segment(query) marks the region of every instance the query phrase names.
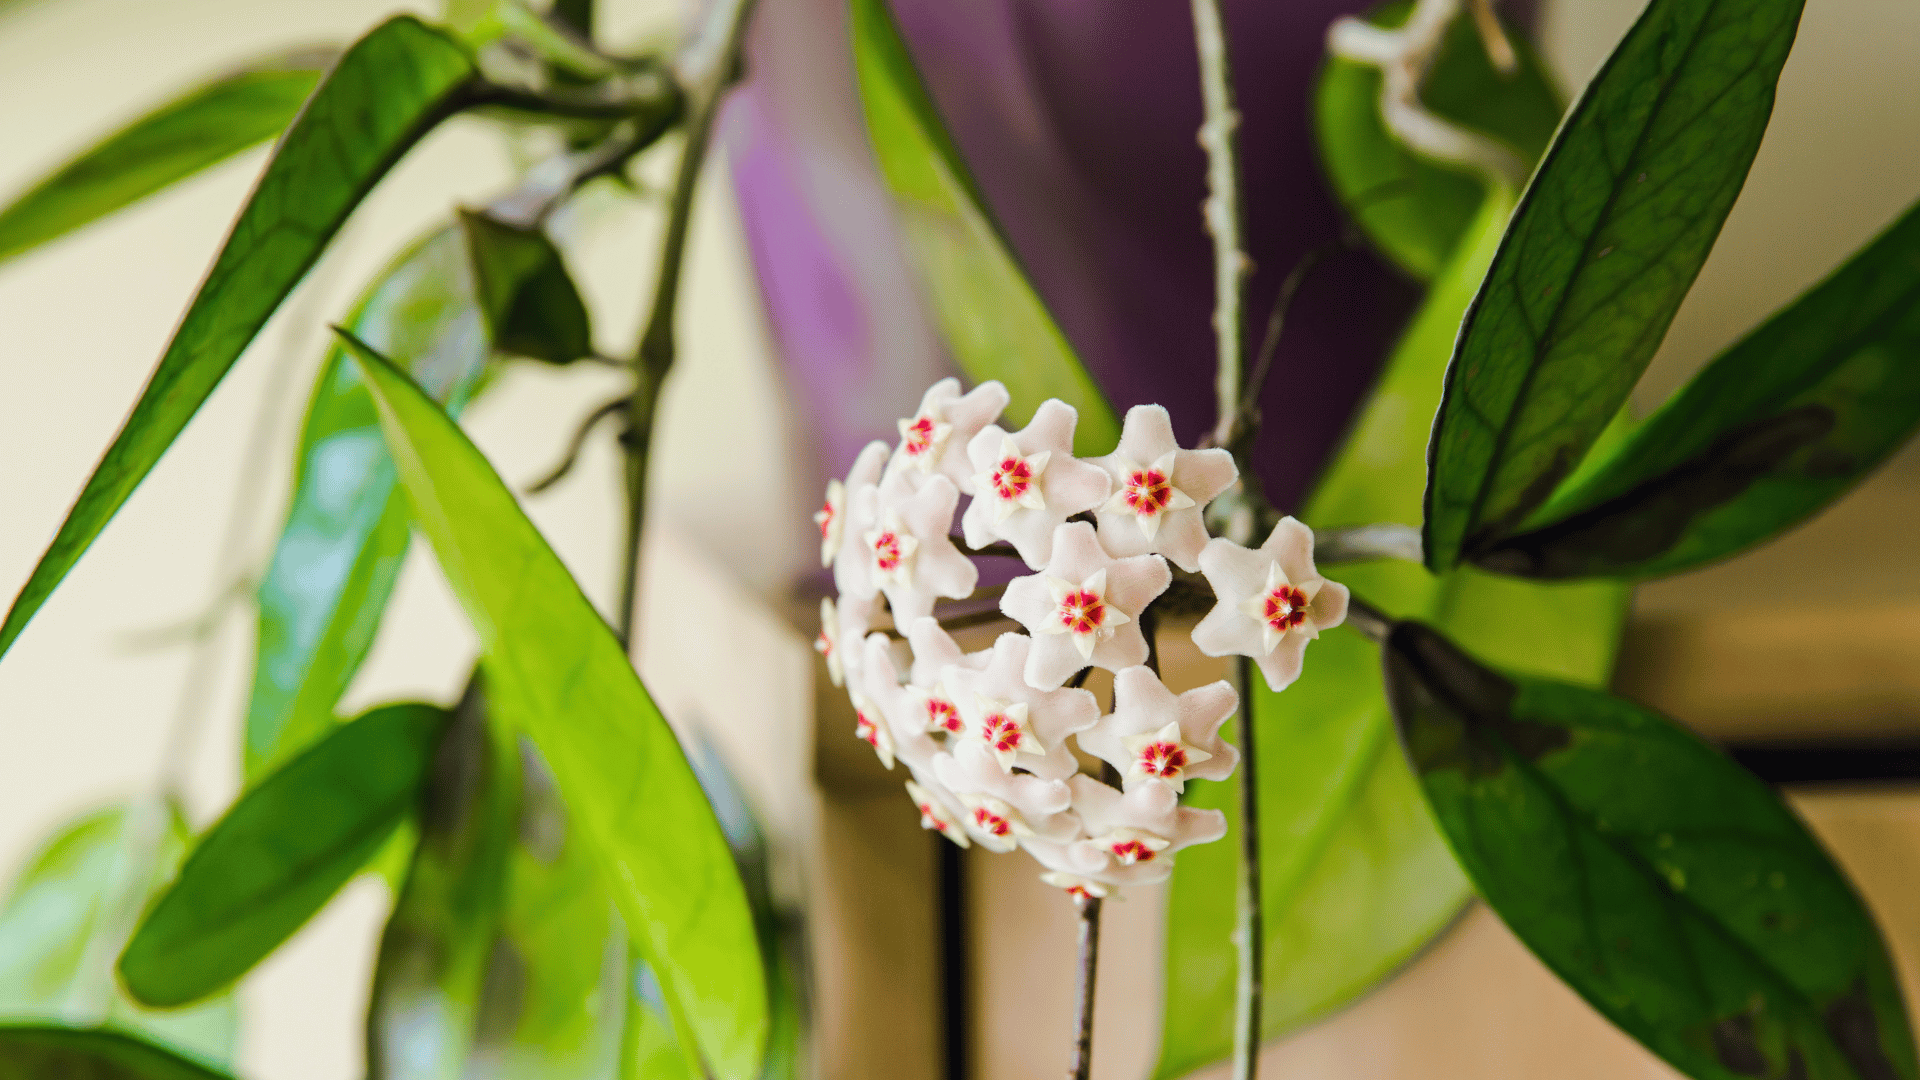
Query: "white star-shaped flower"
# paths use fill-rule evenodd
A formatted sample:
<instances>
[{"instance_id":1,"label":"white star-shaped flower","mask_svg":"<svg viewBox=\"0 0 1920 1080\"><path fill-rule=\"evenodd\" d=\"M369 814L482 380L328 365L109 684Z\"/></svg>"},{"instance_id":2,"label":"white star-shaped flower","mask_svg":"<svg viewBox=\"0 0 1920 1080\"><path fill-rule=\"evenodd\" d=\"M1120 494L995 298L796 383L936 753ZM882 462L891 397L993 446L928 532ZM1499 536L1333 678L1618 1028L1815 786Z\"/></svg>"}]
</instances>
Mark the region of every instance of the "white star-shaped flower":
<instances>
[{"instance_id":1,"label":"white star-shaped flower","mask_svg":"<svg viewBox=\"0 0 1920 1080\"><path fill-rule=\"evenodd\" d=\"M1031 838L1052 842L1068 842L1080 836L1080 821L1069 809L1073 793L1067 782L1004 770L981 745L965 740L932 760L933 775L970 811L967 826L976 839L996 851L1010 850L1014 840ZM983 808L1002 820L998 825L978 817Z\"/></svg>"},{"instance_id":2,"label":"white star-shaped flower","mask_svg":"<svg viewBox=\"0 0 1920 1080\"><path fill-rule=\"evenodd\" d=\"M843 510L839 527L841 540L837 545L833 560L835 585L843 600L848 597L871 599L878 593L878 587L871 577L871 553L857 540L879 523L880 513L878 487L889 453L886 442L876 440L863 447L843 485Z\"/></svg>"},{"instance_id":3,"label":"white star-shaped flower","mask_svg":"<svg viewBox=\"0 0 1920 1080\"><path fill-rule=\"evenodd\" d=\"M909 469L887 476L871 493L878 509L871 526L861 534L862 548L867 552L869 582L885 593L898 626L931 614L936 597L967 598L978 581L978 568L953 544L950 534L959 495L953 484L943 476L924 477Z\"/></svg>"},{"instance_id":4,"label":"white star-shaped flower","mask_svg":"<svg viewBox=\"0 0 1920 1080\"><path fill-rule=\"evenodd\" d=\"M842 481L834 479L829 481L822 508L813 515L813 520L819 528L821 536L821 567L831 567L842 543L846 505L846 489Z\"/></svg>"},{"instance_id":5,"label":"white star-shaped flower","mask_svg":"<svg viewBox=\"0 0 1920 1080\"><path fill-rule=\"evenodd\" d=\"M1039 876L1042 882L1063 890L1073 899L1077 906L1084 906L1088 900L1105 898L1117 891L1104 884L1093 879L1058 871L1046 871Z\"/></svg>"},{"instance_id":6,"label":"white star-shaped flower","mask_svg":"<svg viewBox=\"0 0 1920 1080\"><path fill-rule=\"evenodd\" d=\"M1229 452L1218 449L1194 450L1179 449L1167 411L1159 405L1141 405L1128 410L1119 446L1113 454L1090 460L1110 475L1114 493L1096 510L1100 540L1115 557L1160 553L1190 573L1198 568L1198 558L1208 539L1202 516L1203 508L1237 479L1237 469Z\"/></svg>"},{"instance_id":7,"label":"white star-shaped flower","mask_svg":"<svg viewBox=\"0 0 1920 1080\"><path fill-rule=\"evenodd\" d=\"M1071 406L1052 398L1040 406L1029 426L1010 435L995 424L982 429L968 444L968 455L974 470L974 499L962 518L962 531L969 547L983 548L998 540L1009 541L1029 566L1036 569L1050 561L1055 528L1074 515L1095 509L1108 498L1110 481L1104 469L1072 456L1072 440L1078 414Z\"/></svg>"},{"instance_id":8,"label":"white star-shaped flower","mask_svg":"<svg viewBox=\"0 0 1920 1080\"><path fill-rule=\"evenodd\" d=\"M1114 710L1076 738L1080 748L1110 764L1121 773L1127 789L1149 780L1164 781L1181 792L1187 779L1220 780L1230 776L1240 757L1236 748L1219 737L1219 729L1237 710L1238 698L1230 683L1220 681L1176 695L1146 666L1123 669L1114 676Z\"/></svg>"},{"instance_id":9,"label":"white star-shaped flower","mask_svg":"<svg viewBox=\"0 0 1920 1080\"><path fill-rule=\"evenodd\" d=\"M968 442L981 430L998 419L1010 401L1010 395L1002 383L990 380L962 396L958 379L945 378L927 390L914 417L899 420L900 443L889 464L889 469L912 468L924 475L945 475L963 494L974 494L973 471L967 455Z\"/></svg>"},{"instance_id":10,"label":"white star-shaped flower","mask_svg":"<svg viewBox=\"0 0 1920 1080\"><path fill-rule=\"evenodd\" d=\"M871 746L886 769L891 770L895 762L893 742L890 728L883 714L874 702L863 694L856 692L850 696L856 715L855 736Z\"/></svg>"},{"instance_id":11,"label":"white star-shaped flower","mask_svg":"<svg viewBox=\"0 0 1920 1080\"><path fill-rule=\"evenodd\" d=\"M1156 780L1123 793L1089 776L1077 774L1068 781L1072 791L1072 810L1081 818L1086 838L1055 844L1042 837L1023 839L1022 845L1049 870L1091 879L1110 886L1153 884L1168 879L1173 871L1173 854L1184 847L1215 841L1226 834L1226 821L1219 811L1182 807L1172 787Z\"/></svg>"},{"instance_id":12,"label":"white star-shaped flower","mask_svg":"<svg viewBox=\"0 0 1920 1080\"><path fill-rule=\"evenodd\" d=\"M886 724L889 753L915 770L925 772L940 747L931 736L924 720L924 708L917 699L915 687L901 685L892 643L886 635L875 633L868 636L860 646L860 670L854 687L860 697L872 704Z\"/></svg>"},{"instance_id":13,"label":"white star-shaped flower","mask_svg":"<svg viewBox=\"0 0 1920 1080\"><path fill-rule=\"evenodd\" d=\"M983 670L991 660L991 649L966 654L934 618L924 617L913 622L907 629L907 638L913 653L911 671L905 690L917 719L924 722L926 731L940 731L956 736L964 733L965 722L957 705L948 695L942 682L943 670L952 665L977 671Z\"/></svg>"},{"instance_id":14,"label":"white star-shaped flower","mask_svg":"<svg viewBox=\"0 0 1920 1080\"><path fill-rule=\"evenodd\" d=\"M820 606L820 627L813 646L826 663L830 680L835 687L845 685L849 680L849 675L859 669L858 645L870 628L872 601L843 597L837 605L833 597L823 597ZM854 644L852 649L845 647L849 643Z\"/></svg>"},{"instance_id":15,"label":"white star-shaped flower","mask_svg":"<svg viewBox=\"0 0 1920 1080\"><path fill-rule=\"evenodd\" d=\"M936 831L962 848L970 847L971 843L964 825L965 812L956 805L957 799L931 778L923 777L916 773L916 779L905 782L906 790L920 813L922 828Z\"/></svg>"},{"instance_id":16,"label":"white star-shaped flower","mask_svg":"<svg viewBox=\"0 0 1920 1080\"><path fill-rule=\"evenodd\" d=\"M1014 579L1005 589L1000 610L1036 635L1024 674L1028 683L1037 688L1059 687L1080 668L1090 665L1116 671L1146 662L1149 650L1137 620L1141 610L1168 587L1172 578L1164 560L1157 554L1116 559L1103 550L1092 526L1082 521L1059 526L1044 573Z\"/></svg>"},{"instance_id":17,"label":"white star-shaped flower","mask_svg":"<svg viewBox=\"0 0 1920 1080\"><path fill-rule=\"evenodd\" d=\"M1079 765L1067 743L1067 737L1090 727L1099 720L1099 707L1091 692L1079 689L1037 689L1024 676L1034 642L1024 634L1008 633L997 638L988 666L978 671L952 665L945 669L942 682L950 700L958 705L966 726L963 743L974 743L986 758L1004 771L1015 763L1039 777L1058 780L1076 773Z\"/></svg>"},{"instance_id":18,"label":"white star-shaped flower","mask_svg":"<svg viewBox=\"0 0 1920 1080\"><path fill-rule=\"evenodd\" d=\"M1213 539L1201 553L1201 570L1215 591L1218 603L1192 632L1193 643L1207 656L1244 655L1254 658L1271 689L1282 690L1299 677L1307 642L1345 620L1349 596L1347 587L1319 576L1313 562L1313 531L1295 518L1282 518L1261 548L1250 550L1223 538Z\"/></svg>"}]
</instances>

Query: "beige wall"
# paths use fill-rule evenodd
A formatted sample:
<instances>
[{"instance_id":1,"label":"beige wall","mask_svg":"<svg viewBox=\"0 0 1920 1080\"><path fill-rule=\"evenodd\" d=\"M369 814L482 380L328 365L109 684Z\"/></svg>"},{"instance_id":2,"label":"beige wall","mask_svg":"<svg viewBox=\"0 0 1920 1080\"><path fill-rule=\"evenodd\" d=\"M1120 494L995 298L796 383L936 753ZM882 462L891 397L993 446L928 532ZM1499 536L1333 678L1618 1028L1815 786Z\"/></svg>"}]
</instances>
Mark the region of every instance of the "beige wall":
<instances>
[{"instance_id":1,"label":"beige wall","mask_svg":"<svg viewBox=\"0 0 1920 1080\"><path fill-rule=\"evenodd\" d=\"M245 359L0 667L0 878L54 826L89 806L157 784L157 759L182 697L192 650L141 646L141 637L204 612L237 575L258 569L279 523L296 420L318 353L318 331L395 245L457 200L481 201L509 176L508 160L479 127L460 123L433 137L373 198L344 243ZM660 546L648 582L690 616L654 615L646 668L669 709L716 720L738 757L757 746L782 827L803 834L820 812L795 786L809 774L803 642L771 621L749 620L742 633L773 661L754 686L711 679L712 641L684 627L740 608L746 597L695 555L801 544L811 492L792 492L781 470L788 434L730 208L717 185L703 205L693 256L685 366L669 403L661 453L662 513L683 537ZM0 271L0 590L22 581L143 381L259 165L257 153ZM1775 123L1741 204L1647 381L1650 405L1710 353L1821 274L1920 193L1920 120L1912 78L1920 66L1920 9L1904 0L1833 0L1810 5L1800 45L1785 74ZM10 190L119 117L237 56L291 42L344 39L395 6L385 0L35 0L0 17L0 191ZM1289 1076L1632 1075L1653 1070L1546 977L1483 912L1368 1003L1274 1052ZM262 1080L335 1080L356 1075L370 947L386 901L379 887L362 882L244 984L243 1071ZM1782 581L1842 599L1920 600L1920 573L1906 540L1920 461L1910 453L1834 515L1747 562L1645 590L1641 609L1654 615L1735 608ZM354 701L454 693L474 644L429 560L415 558ZM511 482L525 482L552 462L576 417L617 386L606 374L515 370L471 415L469 426ZM200 731L187 775L192 810L204 822L232 797L252 620L231 609L209 653L213 673L188 701ZM616 550L614 452L602 441L567 485L530 503L534 516L597 599L609 596ZM614 211L610 231L575 255L600 313L603 348L624 349L635 327L655 222L647 211ZM1812 807L1817 823L1843 822L1842 855L1876 865L1888 896L1911 896L1920 883L1910 800L1848 800ZM1571 80L1583 79L1639 7L1628 0L1571 0L1550 9L1550 51ZM1114 1080L1135 1075L1157 1013L1150 973L1110 981L1102 1012ZM1565 1023L1596 1049L1586 1065L1528 1050L1527 1036ZM1052 1058L1002 1046L984 1056L995 1078L1054 1076ZM257 460L266 463L229 559L218 550L238 489ZM242 449L262 408L273 418L258 456ZM658 15L636 2L615 7L630 28ZM1124 919L1152 933L1146 902Z\"/></svg>"}]
</instances>

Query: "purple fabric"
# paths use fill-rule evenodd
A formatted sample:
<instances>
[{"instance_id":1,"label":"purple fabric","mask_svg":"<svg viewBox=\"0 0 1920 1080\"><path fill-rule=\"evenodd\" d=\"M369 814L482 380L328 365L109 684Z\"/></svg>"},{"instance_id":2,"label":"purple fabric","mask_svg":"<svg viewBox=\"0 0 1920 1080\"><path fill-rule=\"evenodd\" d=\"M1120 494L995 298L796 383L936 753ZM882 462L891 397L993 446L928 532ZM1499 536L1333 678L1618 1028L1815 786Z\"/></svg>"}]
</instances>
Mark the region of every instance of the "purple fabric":
<instances>
[{"instance_id":1,"label":"purple fabric","mask_svg":"<svg viewBox=\"0 0 1920 1080\"><path fill-rule=\"evenodd\" d=\"M904 32L964 155L1038 290L1118 410L1153 401L1168 405L1183 441L1197 440L1214 421L1211 250L1198 209L1205 196L1205 162L1194 136L1202 117L1189 4L1176 0L1062 0L894 0ZM776 0L763 6L753 43L751 76L728 120L735 177L774 335L821 458L820 477L842 472L864 440L892 436L892 420L914 406L921 387L952 367L919 309L862 126L846 37L845 0ZM1303 253L1336 237L1341 223L1319 173L1310 130L1310 89L1331 19L1364 6L1351 0L1227 0L1239 104L1249 250L1255 261L1247 333L1257 344L1280 281ZM1283 510L1294 507L1340 435L1418 292L1365 253L1345 253L1317 269L1297 300L1262 406L1267 420L1254 457L1268 494Z\"/></svg>"}]
</instances>

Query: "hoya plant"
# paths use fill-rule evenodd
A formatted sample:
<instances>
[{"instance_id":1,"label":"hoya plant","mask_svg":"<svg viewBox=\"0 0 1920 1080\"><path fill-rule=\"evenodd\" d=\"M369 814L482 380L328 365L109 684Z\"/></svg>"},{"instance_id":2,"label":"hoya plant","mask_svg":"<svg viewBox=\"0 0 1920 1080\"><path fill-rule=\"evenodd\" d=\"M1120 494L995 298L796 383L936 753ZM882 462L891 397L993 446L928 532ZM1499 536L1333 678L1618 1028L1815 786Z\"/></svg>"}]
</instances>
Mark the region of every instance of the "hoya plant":
<instances>
[{"instance_id":1,"label":"hoya plant","mask_svg":"<svg viewBox=\"0 0 1920 1080\"><path fill-rule=\"evenodd\" d=\"M1350 221L1342 246L1370 248L1426 291L1330 461L1298 505L1277 505L1255 440L1288 429L1313 402L1267 390L1295 300L1328 251L1290 267L1269 310L1252 310L1234 54L1217 0L1193 0L1208 200L1190 222L1213 246L1213 355L1164 360L1212 400L1205 417L1118 396L1091 373L1011 249L885 0L848 0L846 25L864 127L920 292L962 377L937 380L828 484L816 521L819 674L847 691L846 734L868 743L933 843L1032 860L1081 933L1071 1075L1089 1078L1103 901L1169 882L1160 1056L1101 1069L1173 1078L1230 1057L1235 1078L1256 1076L1261 1044L1350 1002L1434 938L1476 894L1553 973L1620 1029L1690 1078L1920 1079L1906 1008L1880 931L1842 871L1774 789L1671 719L1605 690L1632 584L1735 557L1822 511L1900 447L1920 419L1920 217L1911 211L1640 419L1626 403L1720 233L1759 147L1801 15L1800 0L1652 0L1575 102L1564 105L1530 45L1483 0L1404 1L1332 23L1312 105L1322 171ZM441 121L474 114L535 155L513 188L418 237L388 237L395 256L337 323L306 413L285 529L261 579L241 795L204 829L165 798L102 808L51 839L0 912L0 1074L174 1080L228 1076L236 1019L231 988L362 872L393 883L365 1032L369 1076L750 1077L808 1076L807 979L793 913L775 907L752 803L714 753L663 717L629 659L654 422L676 359L676 306L691 214L721 105L739 77L753 0L714 0L676 49L631 53L597 44L592 0L500 3L385 21L340 53L275 56L178 97L104 140L0 210L0 258L15 257L269 138L274 151L143 392L0 627L6 651L388 170ZM575 443L611 418L625 456L623 591L603 620L457 419L506 362L621 367L630 389L584 418ZM552 223L588 191L638 192L638 169L671 155L650 309L628 356L601 356ZM414 534L425 538L480 640L480 660L458 702L401 701L341 716ZM1215 657L1222 678L1183 681L1164 657ZM1335 900L1369 932L1349 934L1324 914Z\"/></svg>"}]
</instances>

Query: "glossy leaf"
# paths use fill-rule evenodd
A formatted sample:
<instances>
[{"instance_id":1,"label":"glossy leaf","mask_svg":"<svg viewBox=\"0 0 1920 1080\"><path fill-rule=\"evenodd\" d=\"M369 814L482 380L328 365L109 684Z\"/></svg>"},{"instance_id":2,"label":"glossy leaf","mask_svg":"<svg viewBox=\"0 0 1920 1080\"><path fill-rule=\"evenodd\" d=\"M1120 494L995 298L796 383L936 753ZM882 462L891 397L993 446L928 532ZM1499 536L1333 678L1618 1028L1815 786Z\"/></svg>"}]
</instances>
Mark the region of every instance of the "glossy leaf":
<instances>
[{"instance_id":1,"label":"glossy leaf","mask_svg":"<svg viewBox=\"0 0 1920 1080\"><path fill-rule=\"evenodd\" d=\"M258 591L259 613L255 667L245 729L246 776L257 778L331 728L335 707L368 653L409 544L409 514L378 426L377 414L355 364L335 344L316 382L301 436L294 491L288 518ZM465 244L458 228L436 230L400 256L362 297L346 324L358 335L406 367L456 417L475 393L491 352L486 322L477 300Z\"/></svg>"},{"instance_id":2,"label":"glossy leaf","mask_svg":"<svg viewBox=\"0 0 1920 1080\"><path fill-rule=\"evenodd\" d=\"M1802 0L1653 0L1583 93L1532 180L1464 324L1433 435L1425 533L1427 563L1437 570L1449 568L1514 530L1578 464L1624 404L1704 261L1742 185L1771 113L1776 80L1794 39Z\"/></svg>"},{"instance_id":3,"label":"glossy leaf","mask_svg":"<svg viewBox=\"0 0 1920 1080\"><path fill-rule=\"evenodd\" d=\"M430 760L448 716L445 709L406 703L375 709L340 727L244 794L197 844L170 887L149 912L119 960L121 979L135 999L152 1006L176 1006L193 1002L232 983L280 945L375 856L417 803Z\"/></svg>"},{"instance_id":4,"label":"glossy leaf","mask_svg":"<svg viewBox=\"0 0 1920 1080\"><path fill-rule=\"evenodd\" d=\"M463 211L459 214L483 308L488 315L496 348L501 352L557 364L569 363L593 352L588 313L557 248L539 227L522 227L479 212Z\"/></svg>"},{"instance_id":5,"label":"glossy leaf","mask_svg":"<svg viewBox=\"0 0 1920 1080\"><path fill-rule=\"evenodd\" d=\"M881 173L892 193L909 257L921 276L924 295L960 368L975 382L999 378L1011 392L1010 420L1021 425L1046 398L1059 398L1079 410L1074 449L1082 456L1109 453L1120 435L1117 417L1019 267L936 109L885 0L850 0L854 63L869 136Z\"/></svg>"},{"instance_id":6,"label":"glossy leaf","mask_svg":"<svg viewBox=\"0 0 1920 1080\"><path fill-rule=\"evenodd\" d=\"M1356 634L1340 630L1314 642L1302 678L1281 695L1259 688L1252 705L1262 737L1260 767L1267 975L1263 1033L1272 1038L1347 1004L1403 964L1453 919L1469 892L1394 744L1376 648ZM1308 502L1304 518L1319 527L1419 519L1426 438L1457 323L1495 251L1512 201L1497 191L1487 198L1475 222L1400 343L1350 437ZM1410 562L1321 567L1365 597L1399 612L1440 618L1504 660L1561 677L1600 684L1609 673L1623 612L1624 590L1611 584L1554 589L1465 571L1438 580ZM1236 962L1232 939L1237 854L1229 843L1184 850L1176 863L1169 920L1168 981L1158 1077L1170 1080L1225 1057L1231 1051ZM1236 781L1189 784L1189 804L1237 813Z\"/></svg>"},{"instance_id":7,"label":"glossy leaf","mask_svg":"<svg viewBox=\"0 0 1920 1080\"><path fill-rule=\"evenodd\" d=\"M158 1011L142 1008L127 998L115 982L114 962L150 899L172 878L193 835L177 806L153 797L92 812L58 832L16 878L0 915L0 1017L88 1027L105 1026L135 1034L212 1062L231 1060L239 1019L235 998L226 994L190 1009Z\"/></svg>"},{"instance_id":8,"label":"glossy leaf","mask_svg":"<svg viewBox=\"0 0 1920 1080\"><path fill-rule=\"evenodd\" d=\"M10 647L29 620L187 424L281 302L313 264L356 205L395 162L434 125L457 109L475 71L465 52L448 37L410 17L401 15L381 25L352 47L322 83L280 143L142 394L0 627L0 654Z\"/></svg>"},{"instance_id":9,"label":"glossy leaf","mask_svg":"<svg viewBox=\"0 0 1920 1080\"><path fill-rule=\"evenodd\" d=\"M660 975L667 998L683 1011L712 1072L726 1080L757 1076L767 1032L766 986L747 899L721 830L670 727L648 696L612 633L477 449L405 375L365 346L349 338L381 413L381 422L418 522L481 640L489 693L504 717L529 732L550 767L572 818L595 852L634 942Z\"/></svg>"},{"instance_id":10,"label":"glossy leaf","mask_svg":"<svg viewBox=\"0 0 1920 1080\"><path fill-rule=\"evenodd\" d=\"M1400 622L1386 645L1386 677L1405 748L1452 848L1483 897L1522 941L1596 1009L1685 1074L1715 1080L1744 1076L1885 1080L1916 1076L1914 1045L1887 951L1868 912L1829 856L1772 789L1669 720L1602 691L1490 671L1426 626Z\"/></svg>"},{"instance_id":11,"label":"glossy leaf","mask_svg":"<svg viewBox=\"0 0 1920 1080\"><path fill-rule=\"evenodd\" d=\"M127 1034L112 1031L51 1025L15 1024L0 1022L0 1080L228 1080L232 1078L192 1059Z\"/></svg>"},{"instance_id":12,"label":"glossy leaf","mask_svg":"<svg viewBox=\"0 0 1920 1080\"><path fill-rule=\"evenodd\" d=\"M1483 201L1483 185L1477 174L1453 169L1410 151L1386 130L1379 111L1381 77L1377 68L1330 56L1318 77L1314 103L1317 140L1326 177L1347 212L1375 246L1406 271L1424 280L1434 278L1468 229ZM1536 161L1550 140L1565 106L1538 56L1523 35L1509 31L1520 65L1512 76L1502 75L1491 64L1470 19L1455 19L1422 86L1422 100L1435 114L1500 141L1528 162ZM1412 4L1398 0L1375 10L1368 19L1381 26L1402 25Z\"/></svg>"},{"instance_id":13,"label":"glossy leaf","mask_svg":"<svg viewBox=\"0 0 1920 1080\"><path fill-rule=\"evenodd\" d=\"M1916 207L1817 287L1757 328L1718 358L1647 421L1620 449L1550 502L1523 534L1496 542L1475 560L1490 570L1532 577L1657 576L1691 569L1764 541L1817 512L1851 488L1907 440L1920 420L1920 207Z\"/></svg>"},{"instance_id":14,"label":"glossy leaf","mask_svg":"<svg viewBox=\"0 0 1920 1080\"><path fill-rule=\"evenodd\" d=\"M326 49L313 51L269 59L212 82L163 105L122 128L39 181L0 212L0 263L82 227L281 134L337 55Z\"/></svg>"}]
</instances>

